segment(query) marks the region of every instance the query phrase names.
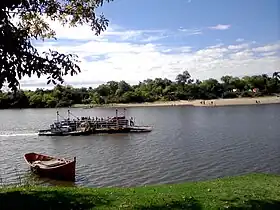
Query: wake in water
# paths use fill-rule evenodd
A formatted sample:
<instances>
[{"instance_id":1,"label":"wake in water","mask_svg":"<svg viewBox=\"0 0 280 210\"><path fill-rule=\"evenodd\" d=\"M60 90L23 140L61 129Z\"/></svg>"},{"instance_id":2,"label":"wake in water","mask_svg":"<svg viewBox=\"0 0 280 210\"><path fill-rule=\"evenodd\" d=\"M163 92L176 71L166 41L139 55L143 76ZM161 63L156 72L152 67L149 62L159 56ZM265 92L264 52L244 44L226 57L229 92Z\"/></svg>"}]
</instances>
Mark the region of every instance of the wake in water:
<instances>
[{"instance_id":1,"label":"wake in water","mask_svg":"<svg viewBox=\"0 0 280 210\"><path fill-rule=\"evenodd\" d=\"M24 136L34 136L39 134L37 133L10 133L6 134L0 134L0 137L9 137Z\"/></svg>"}]
</instances>

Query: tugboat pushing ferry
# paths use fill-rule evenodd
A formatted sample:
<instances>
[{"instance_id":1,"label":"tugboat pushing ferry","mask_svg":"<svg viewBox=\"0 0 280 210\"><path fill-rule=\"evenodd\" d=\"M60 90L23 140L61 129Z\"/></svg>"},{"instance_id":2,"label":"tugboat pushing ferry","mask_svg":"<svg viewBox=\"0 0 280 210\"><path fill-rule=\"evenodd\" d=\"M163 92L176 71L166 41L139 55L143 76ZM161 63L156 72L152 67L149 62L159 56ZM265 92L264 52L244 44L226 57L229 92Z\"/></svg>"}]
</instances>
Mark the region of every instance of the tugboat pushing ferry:
<instances>
[{"instance_id":1,"label":"tugboat pushing ferry","mask_svg":"<svg viewBox=\"0 0 280 210\"><path fill-rule=\"evenodd\" d=\"M68 109L68 115L67 119L60 120L61 115L57 111L57 121L51 124L49 129L43 130L39 130L38 136L71 136L88 135L100 133L118 133L141 132L148 132L152 131L152 127L148 126L135 126L135 123L132 117L128 120L125 116L125 114L122 116L118 116L118 110L116 110L116 116L112 117L103 118L93 117L75 117ZM70 117L71 114L74 118L72 120Z\"/></svg>"}]
</instances>

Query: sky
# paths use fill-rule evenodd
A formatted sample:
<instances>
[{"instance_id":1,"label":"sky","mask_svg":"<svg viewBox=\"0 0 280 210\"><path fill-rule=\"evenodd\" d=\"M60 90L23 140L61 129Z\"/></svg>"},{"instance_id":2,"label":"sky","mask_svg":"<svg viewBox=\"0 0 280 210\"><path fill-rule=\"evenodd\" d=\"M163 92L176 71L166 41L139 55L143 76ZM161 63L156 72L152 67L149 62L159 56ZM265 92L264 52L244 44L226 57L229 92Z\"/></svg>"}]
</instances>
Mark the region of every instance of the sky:
<instances>
[{"instance_id":1,"label":"sky","mask_svg":"<svg viewBox=\"0 0 280 210\"><path fill-rule=\"evenodd\" d=\"M272 75L274 71L280 70L280 4L278 0L164 0L116 0L106 3L96 11L99 15L101 11L109 21L109 27L97 37L86 25L74 28L64 27L57 22L49 21L51 28L56 31L57 40L49 40L42 42L36 42L35 45L40 52L50 49L57 50L64 53L73 53L79 56L82 72L77 75L65 77L65 84L77 87L94 87L112 80L118 81L124 80L131 84L135 84L148 78L153 79L159 77L174 80L179 73L188 70L193 79L204 80L210 78L220 79L223 75L229 75L241 77L246 75L265 74ZM23 89L45 88L52 86L47 86L45 76L39 79L35 77L25 78L20 82Z\"/></svg>"}]
</instances>

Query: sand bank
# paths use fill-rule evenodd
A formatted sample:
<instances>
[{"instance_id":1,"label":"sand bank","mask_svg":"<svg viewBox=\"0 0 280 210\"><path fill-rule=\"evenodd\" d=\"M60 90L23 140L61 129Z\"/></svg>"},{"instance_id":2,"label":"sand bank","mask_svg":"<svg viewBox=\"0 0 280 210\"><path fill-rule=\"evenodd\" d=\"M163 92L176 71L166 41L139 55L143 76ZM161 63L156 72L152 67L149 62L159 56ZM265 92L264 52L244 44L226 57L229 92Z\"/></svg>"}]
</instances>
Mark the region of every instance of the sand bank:
<instances>
[{"instance_id":1,"label":"sand bank","mask_svg":"<svg viewBox=\"0 0 280 210\"><path fill-rule=\"evenodd\" d=\"M157 102L137 103L121 104L117 104L95 105L88 105L78 104L73 106L73 107L80 108L101 107L113 107L117 108L140 107L151 107L172 106L219 106L240 105L249 105L270 104L275 104L279 103L280 105L280 97L272 96L268 97L264 97L248 98L223 99L203 100L185 100L175 101Z\"/></svg>"},{"instance_id":2,"label":"sand bank","mask_svg":"<svg viewBox=\"0 0 280 210\"><path fill-rule=\"evenodd\" d=\"M221 106L240 105L250 105L269 104L275 104L280 103L280 97L272 96L270 97L263 97L249 98L245 98L227 99L223 99L205 100L199 100L193 101L192 105L195 106Z\"/></svg>"}]
</instances>

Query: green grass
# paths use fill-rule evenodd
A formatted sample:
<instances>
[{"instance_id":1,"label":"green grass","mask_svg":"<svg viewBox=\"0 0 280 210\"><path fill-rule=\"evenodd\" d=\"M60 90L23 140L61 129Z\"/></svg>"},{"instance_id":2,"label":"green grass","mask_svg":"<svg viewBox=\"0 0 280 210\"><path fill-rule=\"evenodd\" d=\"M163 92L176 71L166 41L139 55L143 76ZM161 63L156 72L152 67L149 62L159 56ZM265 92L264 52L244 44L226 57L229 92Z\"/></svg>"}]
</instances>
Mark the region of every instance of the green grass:
<instances>
[{"instance_id":1,"label":"green grass","mask_svg":"<svg viewBox=\"0 0 280 210\"><path fill-rule=\"evenodd\" d=\"M241 176L224 178L201 182L194 182L181 184L152 186L131 188L75 188L45 187L28 187L4 188L0 189L0 209L6 210L15 209L38 209L42 210L47 209L57 210L68 209L124 209L151 210L158 209L162 210L169 209L196 209L194 210L206 209L280 209L280 176L263 174L252 174Z\"/></svg>"}]
</instances>

